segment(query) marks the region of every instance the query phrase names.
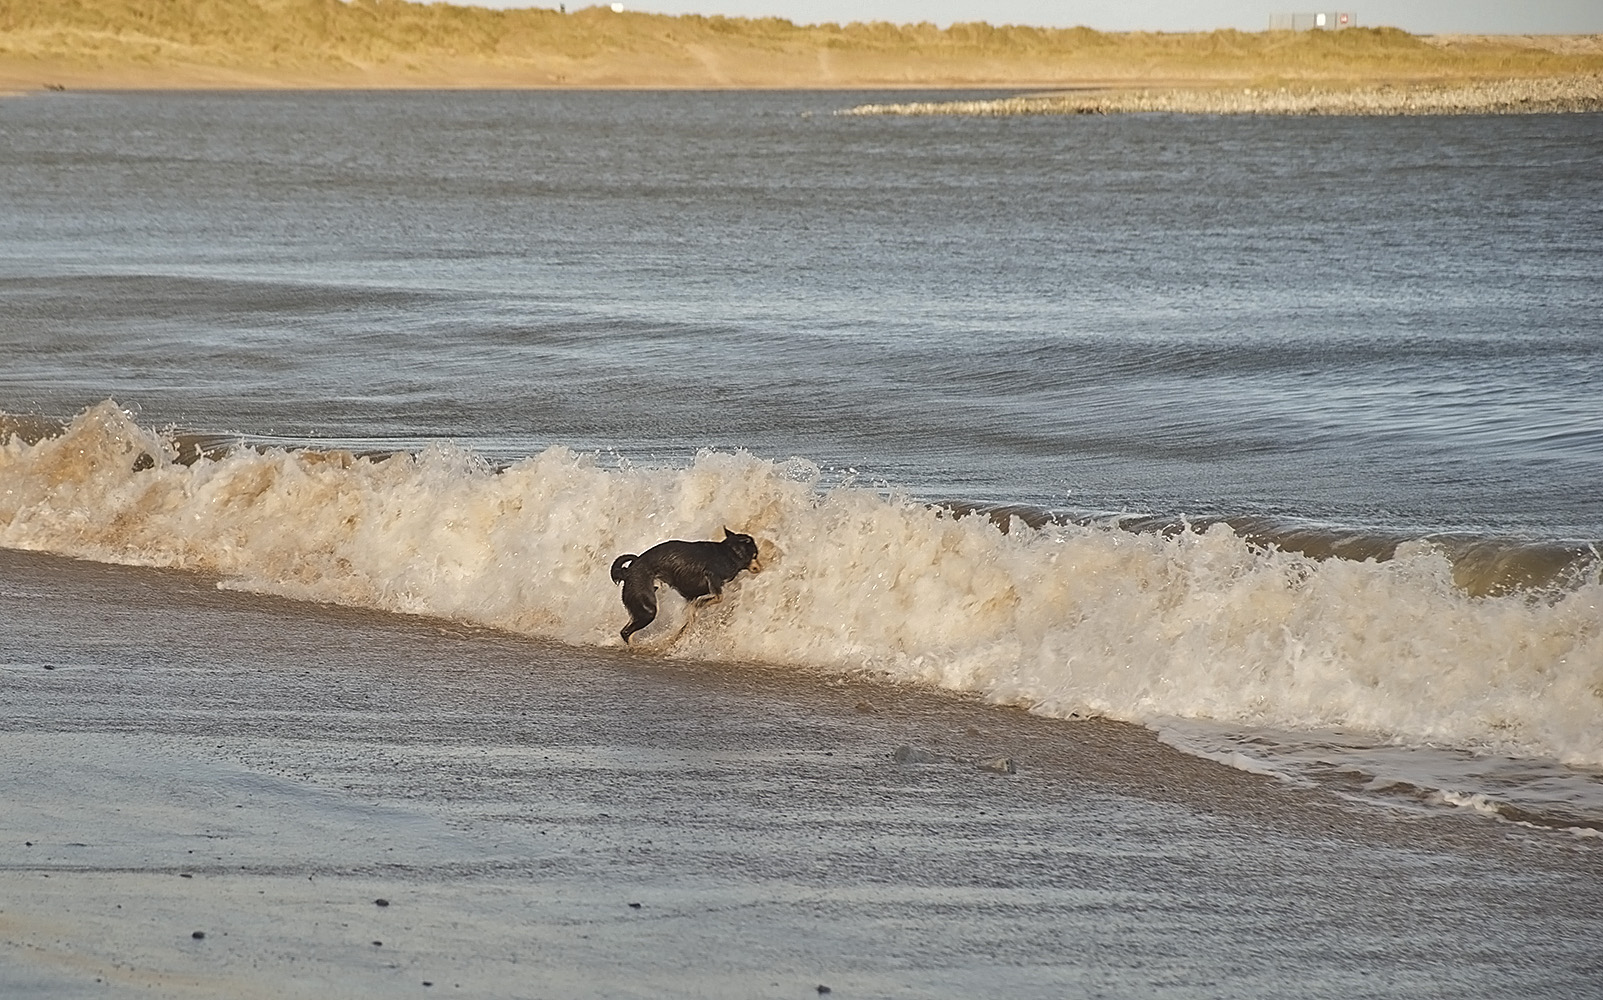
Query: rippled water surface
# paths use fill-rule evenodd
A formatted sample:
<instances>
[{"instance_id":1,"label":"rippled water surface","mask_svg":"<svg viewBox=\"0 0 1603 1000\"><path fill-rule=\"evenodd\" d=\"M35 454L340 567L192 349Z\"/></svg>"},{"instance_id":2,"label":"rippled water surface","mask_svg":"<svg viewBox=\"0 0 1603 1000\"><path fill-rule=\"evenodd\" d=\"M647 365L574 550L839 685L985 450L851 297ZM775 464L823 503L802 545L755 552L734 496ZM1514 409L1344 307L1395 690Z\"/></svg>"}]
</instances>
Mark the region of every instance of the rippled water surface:
<instances>
[{"instance_id":1,"label":"rippled water surface","mask_svg":"<svg viewBox=\"0 0 1603 1000\"><path fill-rule=\"evenodd\" d=\"M708 446L803 458L925 496L1095 511L1274 516L1407 531L1454 529L1555 539L1603 539L1603 130L1596 115L1420 119L1270 119L1167 116L896 120L832 116L876 94L515 93L56 94L0 104L0 409L64 417L112 396L145 422L203 432L395 447L443 436L507 460L555 443L677 462Z\"/></svg>"}]
</instances>

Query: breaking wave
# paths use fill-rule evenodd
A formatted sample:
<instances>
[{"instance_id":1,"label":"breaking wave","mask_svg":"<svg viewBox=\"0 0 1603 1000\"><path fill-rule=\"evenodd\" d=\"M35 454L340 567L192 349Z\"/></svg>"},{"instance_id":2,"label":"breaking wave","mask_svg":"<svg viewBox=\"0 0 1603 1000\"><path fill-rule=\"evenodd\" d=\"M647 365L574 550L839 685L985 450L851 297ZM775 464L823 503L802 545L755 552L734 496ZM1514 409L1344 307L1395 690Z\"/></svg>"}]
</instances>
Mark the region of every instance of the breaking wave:
<instances>
[{"instance_id":1,"label":"breaking wave","mask_svg":"<svg viewBox=\"0 0 1603 1000\"><path fill-rule=\"evenodd\" d=\"M203 446L143 428L108 400L60 428L0 419L0 545L109 562L181 568L220 575L225 586L297 598L450 618L579 645L617 645L625 614L607 570L613 558L670 537L715 537L724 525L760 538L765 572L743 576L670 647L671 655L828 671L863 670L969 692L1052 716L1098 715L1147 724L1178 718L1258 727L1363 729L1406 741L1603 766L1603 588L1595 551L1566 550L1542 589L1466 586L1451 543L1391 540L1374 552L1277 542L1243 524L1172 525L1156 531L991 512L991 518L848 484L827 486L813 464L705 451L685 468L635 467L556 447L500 469L458 447L436 443L415 454L363 457L338 451Z\"/></svg>"}]
</instances>

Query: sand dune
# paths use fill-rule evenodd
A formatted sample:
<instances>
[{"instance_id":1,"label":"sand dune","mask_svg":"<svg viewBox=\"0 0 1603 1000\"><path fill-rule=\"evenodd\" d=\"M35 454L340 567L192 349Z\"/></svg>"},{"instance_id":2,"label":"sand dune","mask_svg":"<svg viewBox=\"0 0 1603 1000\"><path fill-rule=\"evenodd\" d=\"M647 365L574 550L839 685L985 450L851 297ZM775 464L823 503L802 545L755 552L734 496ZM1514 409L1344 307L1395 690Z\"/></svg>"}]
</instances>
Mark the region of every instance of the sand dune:
<instances>
[{"instance_id":1,"label":"sand dune","mask_svg":"<svg viewBox=\"0 0 1603 1000\"><path fill-rule=\"evenodd\" d=\"M1202 83L1264 89L1291 84L1411 84L1603 75L1603 36L1417 37L1389 28L1320 32L1102 33L1086 29L871 23L800 25L778 20L622 13L598 6L565 14L543 9L503 11L389 0L171 0L156 5L94 0L68 5L45 0L13 0L0 9L0 89L29 90L44 88L581 87L788 88L1178 86Z\"/></svg>"}]
</instances>

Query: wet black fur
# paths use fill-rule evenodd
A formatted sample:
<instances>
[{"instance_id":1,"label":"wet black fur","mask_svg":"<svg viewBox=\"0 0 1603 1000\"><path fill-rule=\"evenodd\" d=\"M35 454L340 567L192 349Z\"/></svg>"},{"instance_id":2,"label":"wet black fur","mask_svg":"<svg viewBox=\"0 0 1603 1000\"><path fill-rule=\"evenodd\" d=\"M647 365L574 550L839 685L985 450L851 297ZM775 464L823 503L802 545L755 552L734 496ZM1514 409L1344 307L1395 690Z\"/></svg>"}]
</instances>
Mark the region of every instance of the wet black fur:
<instances>
[{"instance_id":1,"label":"wet black fur","mask_svg":"<svg viewBox=\"0 0 1603 1000\"><path fill-rule=\"evenodd\" d=\"M661 542L639 555L627 554L619 556L611 566L611 579L623 584L622 600L632 619L620 632L626 644L633 633L649 625L657 615L656 581L667 583L688 601L712 603L720 599L723 586L745 569L759 570L758 547L751 535L730 532L726 527L723 541L692 541L672 540Z\"/></svg>"}]
</instances>

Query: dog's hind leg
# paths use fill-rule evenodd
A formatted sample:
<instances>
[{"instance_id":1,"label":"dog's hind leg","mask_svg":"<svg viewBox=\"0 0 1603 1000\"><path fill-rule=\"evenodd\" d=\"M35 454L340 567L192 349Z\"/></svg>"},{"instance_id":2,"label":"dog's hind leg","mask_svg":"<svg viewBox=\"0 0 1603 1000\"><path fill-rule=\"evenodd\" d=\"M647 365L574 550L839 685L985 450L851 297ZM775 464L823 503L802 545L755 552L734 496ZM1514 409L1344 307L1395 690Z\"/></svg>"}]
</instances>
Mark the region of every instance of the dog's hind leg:
<instances>
[{"instance_id":1,"label":"dog's hind leg","mask_svg":"<svg viewBox=\"0 0 1603 1000\"><path fill-rule=\"evenodd\" d=\"M622 594L623 603L631 616L631 620L620 632L625 644L629 642L632 634L648 626L655 620L657 613L656 587L654 578L648 573L630 573L624 583Z\"/></svg>"}]
</instances>

